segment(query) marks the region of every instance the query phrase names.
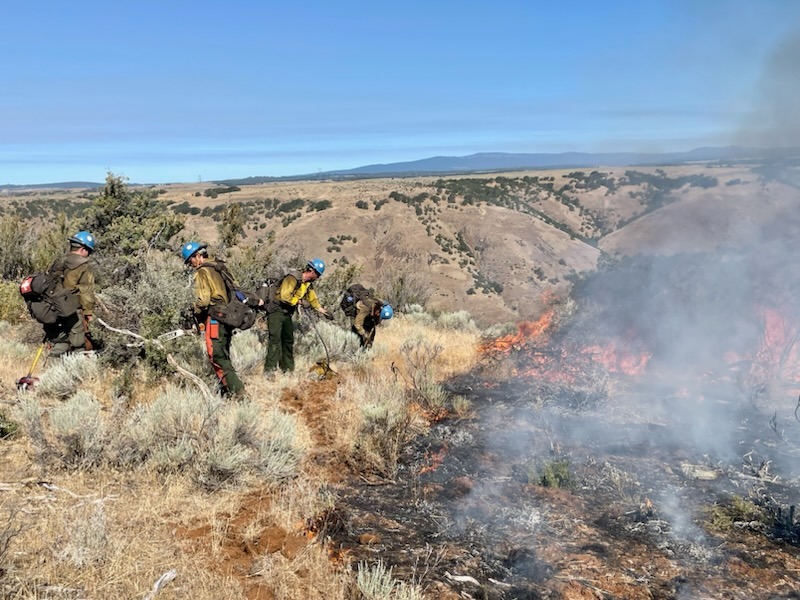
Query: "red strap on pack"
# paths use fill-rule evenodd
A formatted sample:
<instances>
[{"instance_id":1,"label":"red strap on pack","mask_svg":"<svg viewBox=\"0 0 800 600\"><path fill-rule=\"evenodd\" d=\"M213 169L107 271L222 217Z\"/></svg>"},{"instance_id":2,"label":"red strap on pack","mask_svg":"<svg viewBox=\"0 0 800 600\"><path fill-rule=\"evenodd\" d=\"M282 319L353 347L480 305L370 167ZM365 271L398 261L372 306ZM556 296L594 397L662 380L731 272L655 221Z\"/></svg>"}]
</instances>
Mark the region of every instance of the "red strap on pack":
<instances>
[{"instance_id":1,"label":"red strap on pack","mask_svg":"<svg viewBox=\"0 0 800 600\"><path fill-rule=\"evenodd\" d=\"M32 293L32 283L33 277L29 276L22 281L20 285L20 294L25 295Z\"/></svg>"}]
</instances>

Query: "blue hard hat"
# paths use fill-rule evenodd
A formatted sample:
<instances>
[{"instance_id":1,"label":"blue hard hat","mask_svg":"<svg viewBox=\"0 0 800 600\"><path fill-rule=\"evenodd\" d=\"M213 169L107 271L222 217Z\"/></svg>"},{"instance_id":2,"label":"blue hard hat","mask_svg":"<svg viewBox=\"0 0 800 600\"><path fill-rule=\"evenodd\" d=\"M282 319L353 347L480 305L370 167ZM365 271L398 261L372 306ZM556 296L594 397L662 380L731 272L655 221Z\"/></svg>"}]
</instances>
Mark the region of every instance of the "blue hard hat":
<instances>
[{"instance_id":1,"label":"blue hard hat","mask_svg":"<svg viewBox=\"0 0 800 600\"><path fill-rule=\"evenodd\" d=\"M325 270L325 262L318 258L314 258L307 262L307 267L312 269L321 277Z\"/></svg>"},{"instance_id":2,"label":"blue hard hat","mask_svg":"<svg viewBox=\"0 0 800 600\"><path fill-rule=\"evenodd\" d=\"M187 263L192 256L198 251L208 246L195 241L190 241L183 245L181 251L181 255L183 259L184 263Z\"/></svg>"},{"instance_id":3,"label":"blue hard hat","mask_svg":"<svg viewBox=\"0 0 800 600\"><path fill-rule=\"evenodd\" d=\"M382 320L387 320L392 318L394 314L393 308L389 304L385 304L381 309L380 316Z\"/></svg>"},{"instance_id":4,"label":"blue hard hat","mask_svg":"<svg viewBox=\"0 0 800 600\"><path fill-rule=\"evenodd\" d=\"M86 248L91 251L95 251L95 239L93 235L87 231L80 231L68 239L71 244L77 244Z\"/></svg>"}]
</instances>

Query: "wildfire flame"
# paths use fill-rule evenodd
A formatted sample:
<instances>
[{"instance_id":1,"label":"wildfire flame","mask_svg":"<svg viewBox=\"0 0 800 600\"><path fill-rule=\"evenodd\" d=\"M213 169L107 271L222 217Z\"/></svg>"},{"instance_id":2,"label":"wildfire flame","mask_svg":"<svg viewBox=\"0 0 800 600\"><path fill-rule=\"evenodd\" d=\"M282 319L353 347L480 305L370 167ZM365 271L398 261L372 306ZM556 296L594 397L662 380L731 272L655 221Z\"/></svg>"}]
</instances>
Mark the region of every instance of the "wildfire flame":
<instances>
[{"instance_id":1,"label":"wildfire flame","mask_svg":"<svg viewBox=\"0 0 800 600\"><path fill-rule=\"evenodd\" d=\"M552 307L542 314L538 320L533 322L523 322L519 324L517 333L503 336L481 346L480 351L485 354L504 352L509 352L532 341L545 337L545 332L552 326L555 311Z\"/></svg>"},{"instance_id":2,"label":"wildfire flame","mask_svg":"<svg viewBox=\"0 0 800 600\"><path fill-rule=\"evenodd\" d=\"M626 350L621 342L612 341L603 346L595 344L576 349L571 352L562 347L555 347L551 342L551 334L555 321L555 308L549 307L537 320L520 323L516 333L503 336L483 345L480 349L481 353L488 356L521 352L526 354L526 360L522 370L516 372L516 375L542 377L571 384L587 359L602 366L609 372L618 372L633 376L643 373L652 354L648 352L633 353Z\"/></svg>"},{"instance_id":3,"label":"wildfire flame","mask_svg":"<svg viewBox=\"0 0 800 600\"><path fill-rule=\"evenodd\" d=\"M727 364L738 373L738 380L748 389L765 389L770 382L779 382L793 384L795 389L800 382L800 348L797 343L800 339L800 322L786 315L792 314L787 310L782 310L776 307L761 307L759 311L762 334L757 348L752 353L729 351L724 358Z\"/></svg>"},{"instance_id":4,"label":"wildfire flame","mask_svg":"<svg viewBox=\"0 0 800 600\"><path fill-rule=\"evenodd\" d=\"M635 332L599 343L594 340L582 346L573 342L565 342L556 332L559 322L555 303L551 302L537 320L520 323L515 333L500 337L481 345L480 352L489 360L509 356L514 358L509 367L512 376L570 385L584 379L599 367L607 372L636 377L644 374L651 363L652 353L646 349L646 342ZM771 382L800 384L800 320L788 316L792 312L775 307L760 307L758 311L762 335L758 344L751 352L730 350L720 357L731 369L726 373L704 371L697 376L716 379L720 377L727 378L736 372L738 380L750 389L763 388Z\"/></svg>"},{"instance_id":5,"label":"wildfire flame","mask_svg":"<svg viewBox=\"0 0 800 600\"><path fill-rule=\"evenodd\" d=\"M427 464L418 470L418 475L434 471L441 465L448 452L448 447L445 445L433 454L426 453L425 458Z\"/></svg>"}]
</instances>

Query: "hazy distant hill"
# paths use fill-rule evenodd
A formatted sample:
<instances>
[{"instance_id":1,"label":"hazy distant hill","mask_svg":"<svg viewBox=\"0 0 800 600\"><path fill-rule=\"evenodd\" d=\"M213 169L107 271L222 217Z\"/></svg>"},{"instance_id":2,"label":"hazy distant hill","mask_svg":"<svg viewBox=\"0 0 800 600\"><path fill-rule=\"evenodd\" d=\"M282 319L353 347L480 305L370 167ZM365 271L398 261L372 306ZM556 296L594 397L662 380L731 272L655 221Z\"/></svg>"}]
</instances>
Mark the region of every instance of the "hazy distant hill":
<instances>
[{"instance_id":1,"label":"hazy distant hill","mask_svg":"<svg viewBox=\"0 0 800 600\"><path fill-rule=\"evenodd\" d=\"M64 182L37 184L32 184L16 185L8 184L0 185L0 190L12 190L16 191L28 189L91 189L103 186L103 183L74 181L75 182Z\"/></svg>"},{"instance_id":2,"label":"hazy distant hill","mask_svg":"<svg viewBox=\"0 0 800 600\"><path fill-rule=\"evenodd\" d=\"M254 176L221 180L215 180L216 183L231 185L250 185L274 182L332 180L389 176L403 176L512 171L538 169L583 168L634 166L679 165L700 162L771 161L789 158L800 159L800 147L786 148L760 148L730 146L726 147L703 147L684 152L662 153L639 153L633 152L599 153L568 152L562 153L481 153L465 156L438 156L413 161L367 165L350 169L286 176ZM18 191L28 189L92 189L104 185L96 182L75 181L51 183L15 185L9 184L0 184L0 191Z\"/></svg>"},{"instance_id":3,"label":"hazy distant hill","mask_svg":"<svg viewBox=\"0 0 800 600\"><path fill-rule=\"evenodd\" d=\"M700 162L730 161L759 161L781 159L800 156L800 148L784 148L770 149L730 146L726 147L702 147L685 152L663 153L637 153L633 152L599 153L568 152L562 153L479 153L467 156L437 156L413 161L368 165L357 168L283 177L261 176L222 180L217 182L232 185L247 185L273 182L330 179L336 180L343 179L388 176L404 176L477 172L494 172L532 169L581 168L657 165L676 165Z\"/></svg>"},{"instance_id":4,"label":"hazy distant hill","mask_svg":"<svg viewBox=\"0 0 800 600\"><path fill-rule=\"evenodd\" d=\"M731 147L704 147L685 152L663 153L639 153L629 152L607 153L586 153L576 152L523 154L501 153L480 153L462 157L452 157L442 156L407 162L369 165L348 170L331 172L339 175L350 174L432 173L445 172L514 170L523 169L597 167L602 166L672 165L703 161L760 160L795 156L800 152L799 148L774 149Z\"/></svg>"}]
</instances>

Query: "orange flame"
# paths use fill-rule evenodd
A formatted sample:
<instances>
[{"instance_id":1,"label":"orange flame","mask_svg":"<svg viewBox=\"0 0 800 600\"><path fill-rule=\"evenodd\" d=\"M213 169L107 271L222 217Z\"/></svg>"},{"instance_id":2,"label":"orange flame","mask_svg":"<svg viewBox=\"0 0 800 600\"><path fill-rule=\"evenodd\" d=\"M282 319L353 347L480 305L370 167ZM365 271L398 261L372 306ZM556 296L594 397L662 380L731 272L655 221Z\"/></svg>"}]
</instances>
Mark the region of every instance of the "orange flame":
<instances>
[{"instance_id":1,"label":"orange flame","mask_svg":"<svg viewBox=\"0 0 800 600\"><path fill-rule=\"evenodd\" d=\"M432 455L427 453L426 452L425 458L428 464L420 468L418 472L418 475L434 471L441 465L447 453L448 449L446 445Z\"/></svg>"},{"instance_id":2,"label":"orange flame","mask_svg":"<svg viewBox=\"0 0 800 600\"><path fill-rule=\"evenodd\" d=\"M515 370L514 375L544 378L565 383L573 383L583 367L580 359L586 358L603 367L610 372L618 372L633 376L643 373L651 357L649 352L632 353L620 347L620 342L611 342L605 346L593 345L579 349L570 356L566 349L549 347L549 333L555 322L555 309L551 306L535 321L519 323L517 333L501 337L481 346L480 352L490 356L521 351L525 352L525 369L520 372Z\"/></svg>"},{"instance_id":3,"label":"orange flame","mask_svg":"<svg viewBox=\"0 0 800 600\"><path fill-rule=\"evenodd\" d=\"M483 353L504 352L508 352L525 344L539 339L545 337L545 334L552 324L555 311L551 308L546 311L537 321L531 322L523 322L519 324L517 333L508 335L501 337L481 346L480 351Z\"/></svg>"},{"instance_id":4,"label":"orange flame","mask_svg":"<svg viewBox=\"0 0 800 600\"><path fill-rule=\"evenodd\" d=\"M795 319L788 317L789 311L783 311L776 307L760 307L762 336L758 346L753 353L727 352L724 357L726 362L737 372L740 379L747 387L754 388L765 385L772 381L792 382L800 385L800 323Z\"/></svg>"},{"instance_id":5,"label":"orange flame","mask_svg":"<svg viewBox=\"0 0 800 600\"><path fill-rule=\"evenodd\" d=\"M601 364L608 372L617 372L626 374L630 376L634 376L643 374L652 355L650 352L643 352L635 354L617 348L617 342L612 342L605 346L589 346L583 349L582 353L587 354L595 362Z\"/></svg>"}]
</instances>

